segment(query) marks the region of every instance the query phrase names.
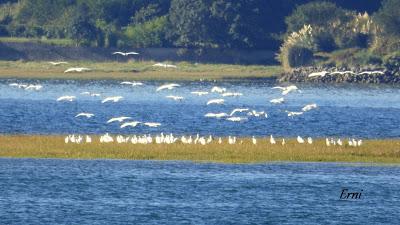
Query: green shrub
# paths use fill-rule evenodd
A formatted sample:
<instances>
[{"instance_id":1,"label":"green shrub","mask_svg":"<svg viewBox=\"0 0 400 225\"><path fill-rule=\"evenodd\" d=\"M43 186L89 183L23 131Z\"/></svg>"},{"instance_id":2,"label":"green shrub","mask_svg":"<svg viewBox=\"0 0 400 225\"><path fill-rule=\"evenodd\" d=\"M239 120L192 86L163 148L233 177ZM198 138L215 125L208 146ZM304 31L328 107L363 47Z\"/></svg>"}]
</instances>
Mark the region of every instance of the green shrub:
<instances>
[{"instance_id":1,"label":"green shrub","mask_svg":"<svg viewBox=\"0 0 400 225\"><path fill-rule=\"evenodd\" d=\"M144 23L130 26L126 29L124 33L125 37L125 45L133 47L147 47L151 46L154 47L158 47L162 46L165 42L165 38L166 24L167 22L166 17L160 17L155 19L154 19Z\"/></svg>"},{"instance_id":2,"label":"green shrub","mask_svg":"<svg viewBox=\"0 0 400 225\"><path fill-rule=\"evenodd\" d=\"M394 52L389 55L385 56L383 62L384 65L387 69L395 71L399 71L400 69L400 51L396 51L398 52Z\"/></svg>"}]
</instances>

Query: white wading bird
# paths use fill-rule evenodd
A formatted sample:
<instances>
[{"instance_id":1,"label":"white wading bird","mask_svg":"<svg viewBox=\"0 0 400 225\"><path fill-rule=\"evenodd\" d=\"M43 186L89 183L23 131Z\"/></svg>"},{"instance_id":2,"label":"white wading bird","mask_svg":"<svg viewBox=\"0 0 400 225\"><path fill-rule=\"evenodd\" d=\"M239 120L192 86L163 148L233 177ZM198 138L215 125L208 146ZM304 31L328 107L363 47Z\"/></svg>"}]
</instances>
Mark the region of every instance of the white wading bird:
<instances>
[{"instance_id":1,"label":"white wading bird","mask_svg":"<svg viewBox=\"0 0 400 225\"><path fill-rule=\"evenodd\" d=\"M33 90L37 91L42 89L44 87L41 85L33 85L32 84L28 85L26 88L25 86L25 90Z\"/></svg>"},{"instance_id":2,"label":"white wading bird","mask_svg":"<svg viewBox=\"0 0 400 225\"><path fill-rule=\"evenodd\" d=\"M302 112L296 112L284 111L287 113L288 117L292 117L301 115L304 113Z\"/></svg>"},{"instance_id":3,"label":"white wading bird","mask_svg":"<svg viewBox=\"0 0 400 225\"><path fill-rule=\"evenodd\" d=\"M230 114L230 116L232 116L236 113L238 113L236 112L240 113L244 112L249 111L249 108L237 108L233 110L232 111Z\"/></svg>"},{"instance_id":4,"label":"white wading bird","mask_svg":"<svg viewBox=\"0 0 400 225\"><path fill-rule=\"evenodd\" d=\"M252 140L252 142L255 146L257 144L257 140L253 135Z\"/></svg>"},{"instance_id":5,"label":"white wading bird","mask_svg":"<svg viewBox=\"0 0 400 225\"><path fill-rule=\"evenodd\" d=\"M247 118L243 117L228 117L230 118L226 118L226 120L234 122L239 122L249 120Z\"/></svg>"},{"instance_id":6,"label":"white wading bird","mask_svg":"<svg viewBox=\"0 0 400 225\"><path fill-rule=\"evenodd\" d=\"M116 121L121 122L125 121L123 120L131 119L131 117L127 117L124 116L120 117L115 117L108 120L107 123L111 123Z\"/></svg>"},{"instance_id":7,"label":"white wading bird","mask_svg":"<svg viewBox=\"0 0 400 225\"><path fill-rule=\"evenodd\" d=\"M138 86L140 86L144 84L141 82L134 82L124 81L119 84L125 85Z\"/></svg>"},{"instance_id":8,"label":"white wading bird","mask_svg":"<svg viewBox=\"0 0 400 225\"><path fill-rule=\"evenodd\" d=\"M271 88L274 89L281 89L282 91L282 95L286 95L293 91L299 90L298 89L298 87L294 85L290 85L292 86L283 87L279 87L279 86Z\"/></svg>"},{"instance_id":9,"label":"white wading bird","mask_svg":"<svg viewBox=\"0 0 400 225\"><path fill-rule=\"evenodd\" d=\"M271 134L270 137L270 143L272 144L276 144L276 142L273 136Z\"/></svg>"},{"instance_id":10,"label":"white wading bird","mask_svg":"<svg viewBox=\"0 0 400 225\"><path fill-rule=\"evenodd\" d=\"M331 72L330 75L339 75L350 74L355 75L356 73L352 71L334 71L336 72Z\"/></svg>"},{"instance_id":11,"label":"white wading bird","mask_svg":"<svg viewBox=\"0 0 400 225\"><path fill-rule=\"evenodd\" d=\"M156 67L172 68L177 68L177 66L176 65L161 63L157 63L151 66Z\"/></svg>"},{"instance_id":12,"label":"white wading bird","mask_svg":"<svg viewBox=\"0 0 400 225\"><path fill-rule=\"evenodd\" d=\"M90 113L80 113L75 116L76 117L83 117L90 118L94 116L94 114Z\"/></svg>"},{"instance_id":13,"label":"white wading bird","mask_svg":"<svg viewBox=\"0 0 400 225\"><path fill-rule=\"evenodd\" d=\"M120 128L124 128L130 126L131 127L135 127L142 122L135 121L131 121L133 122L129 122L123 123L120 127Z\"/></svg>"},{"instance_id":14,"label":"white wading bird","mask_svg":"<svg viewBox=\"0 0 400 225\"><path fill-rule=\"evenodd\" d=\"M80 72L91 71L91 69L82 67L77 67L79 68L68 68L68 69L64 71L64 73L75 72Z\"/></svg>"},{"instance_id":15,"label":"white wading bird","mask_svg":"<svg viewBox=\"0 0 400 225\"><path fill-rule=\"evenodd\" d=\"M223 99L212 99L208 101L207 104L207 105L214 104L224 104L225 100Z\"/></svg>"},{"instance_id":16,"label":"white wading bird","mask_svg":"<svg viewBox=\"0 0 400 225\"><path fill-rule=\"evenodd\" d=\"M308 75L309 78L314 77L319 77L317 76L323 77L327 75L328 74L330 73L326 71L322 71L320 72L315 72Z\"/></svg>"},{"instance_id":17,"label":"white wading bird","mask_svg":"<svg viewBox=\"0 0 400 225\"><path fill-rule=\"evenodd\" d=\"M227 93L223 93L222 96L225 97L234 97L243 96L243 94L242 93L234 92L225 92Z\"/></svg>"},{"instance_id":18,"label":"white wading bird","mask_svg":"<svg viewBox=\"0 0 400 225\"><path fill-rule=\"evenodd\" d=\"M297 142L301 144L305 143L304 142L304 139L302 137L298 136L297 137Z\"/></svg>"},{"instance_id":19,"label":"white wading bird","mask_svg":"<svg viewBox=\"0 0 400 225\"><path fill-rule=\"evenodd\" d=\"M181 96L177 96L169 95L170 96L166 96L166 98L171 99L175 101L181 101L185 98Z\"/></svg>"},{"instance_id":20,"label":"white wading bird","mask_svg":"<svg viewBox=\"0 0 400 225\"><path fill-rule=\"evenodd\" d=\"M270 100L271 103L276 104L281 104L285 101L284 98L278 98Z\"/></svg>"},{"instance_id":21,"label":"white wading bird","mask_svg":"<svg viewBox=\"0 0 400 225\"><path fill-rule=\"evenodd\" d=\"M210 94L208 92L200 91L194 91L190 93L196 95L200 96Z\"/></svg>"},{"instance_id":22,"label":"white wading bird","mask_svg":"<svg viewBox=\"0 0 400 225\"><path fill-rule=\"evenodd\" d=\"M308 144L313 144L313 139L310 137L308 137L307 140Z\"/></svg>"},{"instance_id":23,"label":"white wading bird","mask_svg":"<svg viewBox=\"0 0 400 225\"><path fill-rule=\"evenodd\" d=\"M304 106L302 109L303 112L306 112L311 110L317 108L317 104L313 103L315 104L309 104Z\"/></svg>"},{"instance_id":24,"label":"white wading bird","mask_svg":"<svg viewBox=\"0 0 400 225\"><path fill-rule=\"evenodd\" d=\"M382 75L386 74L382 71L364 71L360 73L358 73L358 75L362 75L367 74L365 75L378 74Z\"/></svg>"},{"instance_id":25,"label":"white wading bird","mask_svg":"<svg viewBox=\"0 0 400 225\"><path fill-rule=\"evenodd\" d=\"M114 102L118 102L122 99L124 98L121 96L114 96L112 97L108 97L102 100L102 103L105 103L110 101Z\"/></svg>"},{"instance_id":26,"label":"white wading bird","mask_svg":"<svg viewBox=\"0 0 400 225\"><path fill-rule=\"evenodd\" d=\"M12 83L8 85L11 87L18 87L20 85L17 83Z\"/></svg>"},{"instance_id":27,"label":"white wading bird","mask_svg":"<svg viewBox=\"0 0 400 225\"><path fill-rule=\"evenodd\" d=\"M71 102L75 100L77 98L74 96L62 96L58 98L57 101L70 101Z\"/></svg>"},{"instance_id":28,"label":"white wading bird","mask_svg":"<svg viewBox=\"0 0 400 225\"><path fill-rule=\"evenodd\" d=\"M211 89L211 92L221 93L226 92L226 88L223 88L215 86Z\"/></svg>"},{"instance_id":29,"label":"white wading bird","mask_svg":"<svg viewBox=\"0 0 400 225\"><path fill-rule=\"evenodd\" d=\"M156 89L156 91L160 91L166 89L171 90L175 88L180 86L181 85L177 84L171 83L173 84L167 84L160 86Z\"/></svg>"},{"instance_id":30,"label":"white wading bird","mask_svg":"<svg viewBox=\"0 0 400 225\"><path fill-rule=\"evenodd\" d=\"M116 55L120 55L124 56L135 55L139 55L139 53L135 52L122 52L118 51L111 54Z\"/></svg>"},{"instance_id":31,"label":"white wading bird","mask_svg":"<svg viewBox=\"0 0 400 225\"><path fill-rule=\"evenodd\" d=\"M102 95L98 93L93 93L89 92L85 91L87 92L83 92L79 94L84 95L89 95L93 97L98 97Z\"/></svg>"},{"instance_id":32,"label":"white wading bird","mask_svg":"<svg viewBox=\"0 0 400 225\"><path fill-rule=\"evenodd\" d=\"M217 118L228 117L228 114L224 113L208 113L204 115L205 117L212 118Z\"/></svg>"},{"instance_id":33,"label":"white wading bird","mask_svg":"<svg viewBox=\"0 0 400 225\"><path fill-rule=\"evenodd\" d=\"M54 62L53 61L49 62L50 64L55 66L63 64L68 64L68 62L61 61L57 62Z\"/></svg>"},{"instance_id":34,"label":"white wading bird","mask_svg":"<svg viewBox=\"0 0 400 225\"><path fill-rule=\"evenodd\" d=\"M150 127L157 127L161 126L161 123L146 122L145 121L144 125Z\"/></svg>"}]
</instances>

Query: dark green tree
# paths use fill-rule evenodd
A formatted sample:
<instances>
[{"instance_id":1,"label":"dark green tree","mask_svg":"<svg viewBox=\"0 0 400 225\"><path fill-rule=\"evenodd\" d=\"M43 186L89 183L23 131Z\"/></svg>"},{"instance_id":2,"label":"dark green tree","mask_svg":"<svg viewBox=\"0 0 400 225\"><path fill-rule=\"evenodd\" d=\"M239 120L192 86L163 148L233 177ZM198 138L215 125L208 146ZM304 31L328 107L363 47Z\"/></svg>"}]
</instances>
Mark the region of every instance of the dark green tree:
<instances>
[{"instance_id":1,"label":"dark green tree","mask_svg":"<svg viewBox=\"0 0 400 225\"><path fill-rule=\"evenodd\" d=\"M302 5L298 6L290 16L286 17L285 21L287 25L287 32L294 32L299 30L305 25L317 26L321 27L322 26L326 26L332 22L339 19L343 22L351 18L346 14L346 10L336 6L336 4L330 2L322 1L315 1Z\"/></svg>"},{"instance_id":2,"label":"dark green tree","mask_svg":"<svg viewBox=\"0 0 400 225\"><path fill-rule=\"evenodd\" d=\"M70 37L70 38L74 40L77 46L80 45L90 45L91 42L96 39L96 34L97 30L92 18L90 14L89 13L89 9L87 5L85 4L81 4L77 6L75 10L73 10L73 15L70 21L69 29L68 29Z\"/></svg>"},{"instance_id":3,"label":"dark green tree","mask_svg":"<svg viewBox=\"0 0 400 225\"><path fill-rule=\"evenodd\" d=\"M216 44L213 41L213 33L216 31L212 29L214 21L211 20L211 14L209 8L211 0L194 0L190 1L184 0L174 0L171 2L171 6L169 14L169 20L170 26L167 33L168 38L173 41L176 46L187 47L198 47L203 48L208 47L212 47Z\"/></svg>"},{"instance_id":4,"label":"dark green tree","mask_svg":"<svg viewBox=\"0 0 400 225\"><path fill-rule=\"evenodd\" d=\"M382 3L382 7L380 9L374 16L375 21L381 26L386 34L398 36L400 35L400 1L398 0L386 0Z\"/></svg>"}]
</instances>

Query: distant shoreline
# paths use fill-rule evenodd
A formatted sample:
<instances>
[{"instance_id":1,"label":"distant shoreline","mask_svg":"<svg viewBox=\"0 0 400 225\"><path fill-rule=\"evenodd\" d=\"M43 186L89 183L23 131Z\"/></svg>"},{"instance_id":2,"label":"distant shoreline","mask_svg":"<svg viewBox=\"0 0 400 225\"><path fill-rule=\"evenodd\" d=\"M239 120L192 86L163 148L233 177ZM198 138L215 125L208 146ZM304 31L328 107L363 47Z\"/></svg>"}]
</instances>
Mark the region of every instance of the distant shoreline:
<instances>
[{"instance_id":1,"label":"distant shoreline","mask_svg":"<svg viewBox=\"0 0 400 225\"><path fill-rule=\"evenodd\" d=\"M173 63L178 68L165 68L152 66L157 62L151 61L108 62L72 61L65 65L53 66L47 61L29 61L25 62L19 61L0 61L0 79L60 79L64 80L68 79L89 80L121 80L125 79L134 80L210 80L255 78L261 78L276 79L278 75L282 72L281 66L250 66L223 64L197 64L185 62ZM92 70L88 72L76 73L63 73L69 67L86 67Z\"/></svg>"},{"instance_id":2,"label":"distant shoreline","mask_svg":"<svg viewBox=\"0 0 400 225\"><path fill-rule=\"evenodd\" d=\"M293 162L337 162L370 163L400 164L400 140L364 140L363 145L359 147L341 146L333 146L327 147L322 139L314 140L314 144L299 144L293 139L286 139L286 146L281 146L280 141L275 145L271 145L267 139L258 139L257 145L253 145L250 138L240 138L236 145L229 145L225 138L222 145L215 142L204 146L200 145L169 144L130 144L132 143L120 144L115 143L103 144L99 143L96 137L93 137L93 143L85 144L64 144L64 136L0 136L0 137L0 157L7 158L49 158L72 159L112 159L135 160L163 160L225 163L233 164L238 163L257 163L282 161Z\"/></svg>"}]
</instances>

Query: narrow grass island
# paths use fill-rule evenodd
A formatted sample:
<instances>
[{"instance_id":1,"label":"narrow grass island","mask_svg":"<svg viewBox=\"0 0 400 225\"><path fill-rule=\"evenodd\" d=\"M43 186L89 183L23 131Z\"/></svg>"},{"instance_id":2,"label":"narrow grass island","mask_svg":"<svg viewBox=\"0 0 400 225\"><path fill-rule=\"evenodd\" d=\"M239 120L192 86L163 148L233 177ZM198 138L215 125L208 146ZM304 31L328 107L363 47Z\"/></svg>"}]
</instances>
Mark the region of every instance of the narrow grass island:
<instances>
[{"instance_id":1,"label":"narrow grass island","mask_svg":"<svg viewBox=\"0 0 400 225\"><path fill-rule=\"evenodd\" d=\"M352 162L398 164L400 163L400 140L365 140L361 146L357 147L348 146L347 143L342 146L326 146L325 140L315 140L313 144L300 144L294 139L287 139L285 145L281 145L281 139L277 139L277 144L274 145L270 144L269 139L258 139L257 144L253 144L251 138L239 138L234 145L228 144L227 138L223 138L223 143L218 145L217 140L205 146L201 145L174 143L176 144L138 144L124 143L120 144L116 143L99 143L98 137L94 138L92 143L75 144L73 143L66 144L64 141L64 136L0 136L0 157L23 158L50 158L73 159L113 159L136 160L180 160L200 162L231 163L258 163L282 161L295 162Z\"/></svg>"}]
</instances>

